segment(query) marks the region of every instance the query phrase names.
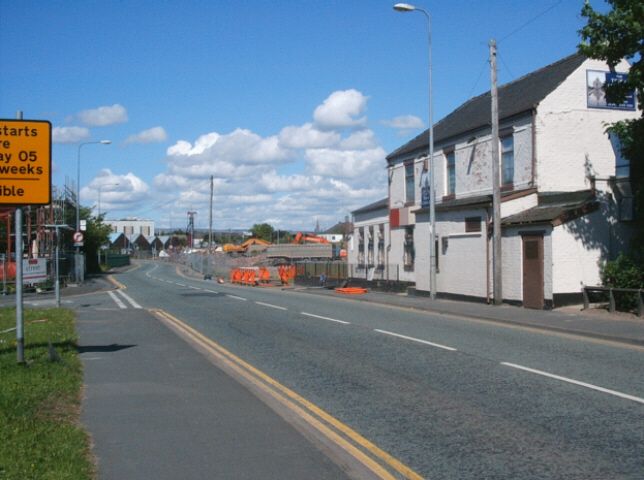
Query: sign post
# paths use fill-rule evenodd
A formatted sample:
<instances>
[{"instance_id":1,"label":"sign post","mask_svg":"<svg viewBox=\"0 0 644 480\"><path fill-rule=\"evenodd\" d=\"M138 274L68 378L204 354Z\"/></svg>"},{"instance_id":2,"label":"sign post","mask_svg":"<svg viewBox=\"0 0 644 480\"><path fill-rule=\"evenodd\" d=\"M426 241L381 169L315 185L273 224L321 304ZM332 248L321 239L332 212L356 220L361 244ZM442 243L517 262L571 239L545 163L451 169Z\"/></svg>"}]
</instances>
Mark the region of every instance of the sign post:
<instances>
[{"instance_id":1,"label":"sign post","mask_svg":"<svg viewBox=\"0 0 644 480\"><path fill-rule=\"evenodd\" d=\"M17 357L18 363L24 363L23 303L22 226L22 207L29 205L46 205L51 203L51 123L43 120L22 120L22 112L18 111L16 120L0 119L0 205L16 206L15 223L16 269L16 311Z\"/></svg>"}]
</instances>

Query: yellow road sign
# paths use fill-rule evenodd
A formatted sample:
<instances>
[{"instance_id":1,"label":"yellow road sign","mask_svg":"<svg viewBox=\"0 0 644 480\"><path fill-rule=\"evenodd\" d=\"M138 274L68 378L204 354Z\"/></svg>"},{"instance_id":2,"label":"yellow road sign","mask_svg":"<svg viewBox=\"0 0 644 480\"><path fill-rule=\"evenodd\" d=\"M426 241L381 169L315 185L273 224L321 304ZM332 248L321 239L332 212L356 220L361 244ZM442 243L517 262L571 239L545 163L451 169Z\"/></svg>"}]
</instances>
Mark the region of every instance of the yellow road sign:
<instances>
[{"instance_id":1,"label":"yellow road sign","mask_svg":"<svg viewBox=\"0 0 644 480\"><path fill-rule=\"evenodd\" d=\"M17 205L45 205L51 203L51 123L43 120L12 120L0 119L0 204Z\"/></svg>"}]
</instances>

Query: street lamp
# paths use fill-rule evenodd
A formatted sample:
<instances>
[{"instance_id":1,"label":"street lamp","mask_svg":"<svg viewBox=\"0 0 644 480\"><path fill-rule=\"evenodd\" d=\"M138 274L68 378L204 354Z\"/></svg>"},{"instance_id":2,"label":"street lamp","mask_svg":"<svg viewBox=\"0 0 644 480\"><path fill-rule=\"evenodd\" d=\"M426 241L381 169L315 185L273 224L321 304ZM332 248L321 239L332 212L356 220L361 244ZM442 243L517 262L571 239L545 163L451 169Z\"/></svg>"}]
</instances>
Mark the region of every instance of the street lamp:
<instances>
[{"instance_id":1,"label":"street lamp","mask_svg":"<svg viewBox=\"0 0 644 480\"><path fill-rule=\"evenodd\" d=\"M79 144L77 158L77 180L76 203L76 232L80 232L80 167L81 149L84 145L95 144L100 144L107 145L112 142L109 140L99 140L101 141L84 142ZM75 256L74 261L75 281L82 281L82 275L83 269L81 268L80 251L80 247L76 246Z\"/></svg>"},{"instance_id":2,"label":"street lamp","mask_svg":"<svg viewBox=\"0 0 644 480\"><path fill-rule=\"evenodd\" d=\"M78 148L77 161L77 181L76 204L76 231L79 232L80 230L80 167L81 149L84 145L97 144L101 144L106 145L111 144L111 140L99 140L101 141L84 142L79 144ZM79 251L79 247L77 247L77 252Z\"/></svg>"},{"instance_id":3,"label":"street lamp","mask_svg":"<svg viewBox=\"0 0 644 480\"><path fill-rule=\"evenodd\" d=\"M431 18L430 14L424 9L405 3L398 3L393 6L394 10L401 12L409 12L418 11L425 15L427 20L428 38L428 56L429 60L428 67L429 110L428 149L429 169L428 176L430 187L430 234L429 238L430 266L430 299L436 300L436 257L435 234L435 196L434 173L434 147L433 124L432 85L432 61Z\"/></svg>"},{"instance_id":4,"label":"street lamp","mask_svg":"<svg viewBox=\"0 0 644 480\"><path fill-rule=\"evenodd\" d=\"M101 191L103 187L110 186L116 186L121 185L118 183L107 183L98 186L98 217L100 217L101 213Z\"/></svg>"}]
</instances>

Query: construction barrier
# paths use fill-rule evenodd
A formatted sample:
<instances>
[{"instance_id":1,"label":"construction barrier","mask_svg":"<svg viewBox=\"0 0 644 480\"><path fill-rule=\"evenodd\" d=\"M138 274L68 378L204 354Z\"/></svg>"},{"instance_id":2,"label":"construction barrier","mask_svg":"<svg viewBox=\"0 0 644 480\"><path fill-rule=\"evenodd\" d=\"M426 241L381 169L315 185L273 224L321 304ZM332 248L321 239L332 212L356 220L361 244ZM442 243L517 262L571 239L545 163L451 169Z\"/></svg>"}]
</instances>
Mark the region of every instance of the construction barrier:
<instances>
[{"instance_id":1,"label":"construction barrier","mask_svg":"<svg viewBox=\"0 0 644 480\"><path fill-rule=\"evenodd\" d=\"M357 294L365 294L367 293L367 289L358 287L346 287L342 288L336 288L335 291L342 294L356 295Z\"/></svg>"},{"instance_id":2,"label":"construction barrier","mask_svg":"<svg viewBox=\"0 0 644 480\"><path fill-rule=\"evenodd\" d=\"M280 279L272 278L271 271L268 267L241 267L231 269L229 273L231 283L240 285L261 286L266 287L280 285L288 285L295 278L296 270L294 265L282 265L277 268L277 275Z\"/></svg>"}]
</instances>

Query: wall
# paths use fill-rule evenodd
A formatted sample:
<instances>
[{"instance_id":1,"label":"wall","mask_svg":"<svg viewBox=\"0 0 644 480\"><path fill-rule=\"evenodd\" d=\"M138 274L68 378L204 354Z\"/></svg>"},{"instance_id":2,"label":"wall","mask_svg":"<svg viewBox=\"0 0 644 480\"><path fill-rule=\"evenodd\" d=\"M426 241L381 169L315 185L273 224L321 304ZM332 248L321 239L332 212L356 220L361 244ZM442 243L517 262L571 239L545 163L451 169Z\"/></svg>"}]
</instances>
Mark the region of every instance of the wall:
<instances>
[{"instance_id":1,"label":"wall","mask_svg":"<svg viewBox=\"0 0 644 480\"><path fill-rule=\"evenodd\" d=\"M590 184L587 179L587 173L603 177L615 175L615 165L616 157L607 134L605 133L606 125L622 119L639 117L640 112L587 108L586 83L586 70L609 70L604 62L593 60L587 60L575 71L554 91L543 100L538 107L536 132L538 161L537 166L537 180L540 191L571 191L589 188ZM622 62L615 68L619 73L628 71L628 62Z\"/></svg>"}]
</instances>

